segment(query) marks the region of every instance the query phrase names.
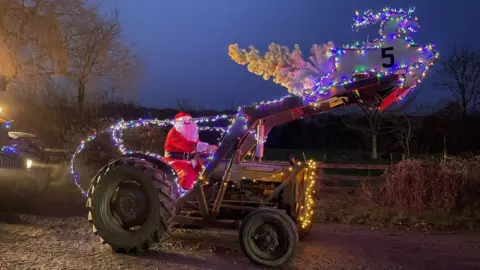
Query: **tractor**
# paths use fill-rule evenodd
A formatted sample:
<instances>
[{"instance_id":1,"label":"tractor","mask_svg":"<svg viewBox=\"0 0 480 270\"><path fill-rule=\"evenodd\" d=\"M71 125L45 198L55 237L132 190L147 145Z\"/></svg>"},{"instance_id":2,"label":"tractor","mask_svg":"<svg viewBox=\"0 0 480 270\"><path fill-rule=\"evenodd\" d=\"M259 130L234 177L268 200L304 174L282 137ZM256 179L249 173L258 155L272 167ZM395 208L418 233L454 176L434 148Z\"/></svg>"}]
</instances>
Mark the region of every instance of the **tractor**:
<instances>
[{"instance_id":1,"label":"tractor","mask_svg":"<svg viewBox=\"0 0 480 270\"><path fill-rule=\"evenodd\" d=\"M387 40L388 36L362 51L357 47L347 47L340 50L332 50L332 60L336 63L333 84L321 84L306 97L290 95L276 101L241 107L224 135L215 153L205 159L205 168L192 189L183 191L178 183L178 175L159 155L147 152L125 151L105 165L93 178L87 194L88 219L97 235L116 252L129 253L148 249L154 243L164 240L175 225L182 226L207 227L239 230L239 243L245 255L254 263L265 266L278 267L289 262L294 256L298 242L306 236L312 228L316 199L316 163L311 160L296 160L292 158L287 162L270 162L263 160L263 144L266 136L275 126L342 107L356 105L371 109L383 109L404 96L421 80L438 55L431 46L421 47L415 44L405 44L406 39ZM367 12L365 16L356 20L356 24L363 26L369 19L372 24L382 20L382 27L394 27L400 21L404 28L413 29L411 24L403 20L412 12L401 10L384 10L380 17ZM326 96L325 89L330 90Z\"/></svg>"},{"instance_id":2,"label":"tractor","mask_svg":"<svg viewBox=\"0 0 480 270\"><path fill-rule=\"evenodd\" d=\"M8 195L12 195L17 199L24 201L28 200L44 191L49 185L52 179L53 167L49 165L49 156L41 146L38 137L32 134L23 132L11 131L12 121L8 121L0 117L0 177L2 180L0 185L4 191L9 191ZM0 108L0 112L4 111Z\"/></svg>"}]
</instances>

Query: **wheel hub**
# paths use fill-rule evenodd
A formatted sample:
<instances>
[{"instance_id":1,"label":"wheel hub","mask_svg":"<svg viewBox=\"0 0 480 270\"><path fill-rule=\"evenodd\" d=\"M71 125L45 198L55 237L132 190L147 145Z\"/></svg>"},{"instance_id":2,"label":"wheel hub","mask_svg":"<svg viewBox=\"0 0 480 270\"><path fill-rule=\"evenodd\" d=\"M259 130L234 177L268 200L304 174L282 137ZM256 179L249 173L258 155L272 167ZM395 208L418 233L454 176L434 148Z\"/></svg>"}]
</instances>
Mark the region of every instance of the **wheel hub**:
<instances>
[{"instance_id":1,"label":"wheel hub","mask_svg":"<svg viewBox=\"0 0 480 270\"><path fill-rule=\"evenodd\" d=\"M119 200L120 202L120 208L121 214L125 217L129 219L133 219L136 218L138 212L136 208L135 198L132 196L128 196L130 197L124 197ZM131 193L128 194L131 195Z\"/></svg>"},{"instance_id":2,"label":"wheel hub","mask_svg":"<svg viewBox=\"0 0 480 270\"><path fill-rule=\"evenodd\" d=\"M253 238L254 243L259 247L261 251L266 252L274 252L279 245L277 233L273 227L268 224L265 224L261 226L255 231Z\"/></svg>"},{"instance_id":3,"label":"wheel hub","mask_svg":"<svg viewBox=\"0 0 480 270\"><path fill-rule=\"evenodd\" d=\"M119 186L115 197L113 201L113 210L118 216L124 228L130 228L134 226L140 226L144 224L147 218L148 210L148 199L145 193L139 185L128 183L126 183Z\"/></svg>"}]
</instances>

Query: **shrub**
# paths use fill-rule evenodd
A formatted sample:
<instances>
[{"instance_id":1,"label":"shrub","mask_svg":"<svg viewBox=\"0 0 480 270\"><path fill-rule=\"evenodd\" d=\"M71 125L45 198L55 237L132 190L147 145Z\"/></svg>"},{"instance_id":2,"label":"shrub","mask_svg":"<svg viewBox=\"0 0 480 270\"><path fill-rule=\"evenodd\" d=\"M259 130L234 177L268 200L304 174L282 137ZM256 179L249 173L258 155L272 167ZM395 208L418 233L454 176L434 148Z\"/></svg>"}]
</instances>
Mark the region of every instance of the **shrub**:
<instances>
[{"instance_id":1,"label":"shrub","mask_svg":"<svg viewBox=\"0 0 480 270\"><path fill-rule=\"evenodd\" d=\"M368 186L364 186L365 195L373 202L378 203L404 211L440 211L453 212L472 211L476 206L480 205L480 156L468 159L454 158L442 163L414 160L407 160L391 166L383 176L384 181L376 190Z\"/></svg>"}]
</instances>

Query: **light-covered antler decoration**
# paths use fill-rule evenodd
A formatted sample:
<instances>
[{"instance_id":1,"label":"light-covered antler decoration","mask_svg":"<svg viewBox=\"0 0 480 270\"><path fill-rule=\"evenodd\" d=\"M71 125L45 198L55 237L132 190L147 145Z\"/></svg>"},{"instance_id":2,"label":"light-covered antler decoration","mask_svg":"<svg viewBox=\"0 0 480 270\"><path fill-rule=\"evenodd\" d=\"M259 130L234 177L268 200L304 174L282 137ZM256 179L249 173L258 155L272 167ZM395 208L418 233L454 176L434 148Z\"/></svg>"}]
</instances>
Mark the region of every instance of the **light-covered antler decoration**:
<instances>
[{"instance_id":1,"label":"light-covered antler decoration","mask_svg":"<svg viewBox=\"0 0 480 270\"><path fill-rule=\"evenodd\" d=\"M250 45L249 51L239 48L236 43L229 46L229 55L236 63L247 66L248 70L252 73L263 76L267 81L271 76L275 82L287 88L289 93L305 97L315 95L315 100L333 95L332 90L336 87L354 82L359 75L376 76L382 76L394 73L407 75L402 81L396 96L397 100L402 98L419 83L423 80L429 67L433 65L435 59L439 56L432 45L421 46L416 44L409 34L415 32L419 29L417 19L411 16L415 9L398 9L384 8L381 12L375 13L369 9L362 15L356 12L352 28L357 31L361 28L380 23L379 38L372 42L357 42L351 45L345 45L341 48L336 48L331 41L323 45L313 45L308 62L303 60L301 50L297 44L291 54L288 48L272 43L264 56L260 56L258 50Z\"/></svg>"},{"instance_id":2,"label":"light-covered antler decoration","mask_svg":"<svg viewBox=\"0 0 480 270\"><path fill-rule=\"evenodd\" d=\"M229 56L237 63L243 65L247 65L248 70L253 73L262 76L265 80L269 80L272 76L274 82L287 88L288 92L296 95L303 96L306 90L313 90L319 79L331 73L334 69L334 64L331 51L334 47L332 42L322 45L313 45L311 49L311 55L307 61L304 60L299 46L295 45L294 49L291 53L288 48L274 43L271 43L267 51L264 56L260 56L258 50L251 46L248 51L239 48L237 43L229 46Z\"/></svg>"}]
</instances>

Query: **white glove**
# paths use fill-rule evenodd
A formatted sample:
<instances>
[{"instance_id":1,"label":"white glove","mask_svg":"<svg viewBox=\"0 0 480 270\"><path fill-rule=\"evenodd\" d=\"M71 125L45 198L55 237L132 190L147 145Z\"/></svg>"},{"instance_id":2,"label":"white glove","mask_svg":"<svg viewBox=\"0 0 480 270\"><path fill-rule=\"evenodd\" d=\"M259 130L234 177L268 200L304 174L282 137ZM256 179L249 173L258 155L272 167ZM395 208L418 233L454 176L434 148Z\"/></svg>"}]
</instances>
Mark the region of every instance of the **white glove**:
<instances>
[{"instance_id":1,"label":"white glove","mask_svg":"<svg viewBox=\"0 0 480 270\"><path fill-rule=\"evenodd\" d=\"M204 142L198 142L196 146L196 151L202 153L207 152L209 147L209 144Z\"/></svg>"}]
</instances>

